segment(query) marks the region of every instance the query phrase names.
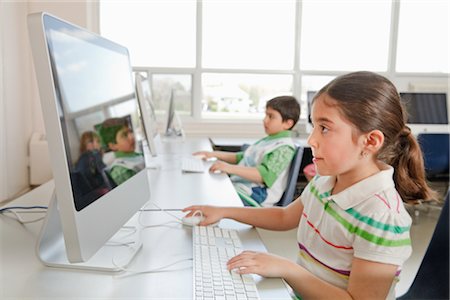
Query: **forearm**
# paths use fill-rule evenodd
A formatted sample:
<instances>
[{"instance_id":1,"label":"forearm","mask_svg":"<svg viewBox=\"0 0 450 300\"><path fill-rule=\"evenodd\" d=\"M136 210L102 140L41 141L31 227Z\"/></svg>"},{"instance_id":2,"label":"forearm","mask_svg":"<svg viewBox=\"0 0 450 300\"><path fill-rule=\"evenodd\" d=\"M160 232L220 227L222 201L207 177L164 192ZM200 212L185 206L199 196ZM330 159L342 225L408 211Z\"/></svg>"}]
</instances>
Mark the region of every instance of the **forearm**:
<instances>
[{"instance_id":1,"label":"forearm","mask_svg":"<svg viewBox=\"0 0 450 300\"><path fill-rule=\"evenodd\" d=\"M243 207L222 207L222 213L223 217L235 220L239 222L247 224L264 229L281 231L288 230L292 229L298 226L298 218L297 220L288 214L286 208L276 207L265 208Z\"/></svg>"},{"instance_id":2,"label":"forearm","mask_svg":"<svg viewBox=\"0 0 450 300\"><path fill-rule=\"evenodd\" d=\"M214 151L210 153L210 156L216 157L218 159L226 162L232 164L237 164L236 153L231 152L219 151Z\"/></svg>"},{"instance_id":3,"label":"forearm","mask_svg":"<svg viewBox=\"0 0 450 300\"><path fill-rule=\"evenodd\" d=\"M253 167L249 167L238 165L229 165L228 168L227 173L236 175L241 177L247 180L255 183L262 184L264 183L263 179L257 168Z\"/></svg>"},{"instance_id":4,"label":"forearm","mask_svg":"<svg viewBox=\"0 0 450 300\"><path fill-rule=\"evenodd\" d=\"M347 291L322 280L305 269L301 266L293 262L291 264L287 264L283 269L284 273L281 277L300 295L302 299L354 299Z\"/></svg>"}]
</instances>

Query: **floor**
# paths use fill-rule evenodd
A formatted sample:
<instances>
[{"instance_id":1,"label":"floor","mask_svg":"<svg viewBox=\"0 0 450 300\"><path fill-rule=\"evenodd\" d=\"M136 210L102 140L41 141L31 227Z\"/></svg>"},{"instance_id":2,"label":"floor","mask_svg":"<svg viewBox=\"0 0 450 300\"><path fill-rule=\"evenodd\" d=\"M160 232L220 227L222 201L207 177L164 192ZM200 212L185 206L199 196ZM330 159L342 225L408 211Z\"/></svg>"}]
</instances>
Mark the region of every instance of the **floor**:
<instances>
[{"instance_id":1,"label":"floor","mask_svg":"<svg viewBox=\"0 0 450 300\"><path fill-rule=\"evenodd\" d=\"M427 205L423 204L413 209L408 209L413 218L413 223L411 229L411 235L413 252L410 258L405 263L400 278L400 280L396 287L396 295L400 296L406 293L411 285L417 272L432 235L442 208L438 205ZM296 229L285 232L279 232L257 229L269 252L288 258L295 261L297 257L298 251L296 240Z\"/></svg>"}]
</instances>

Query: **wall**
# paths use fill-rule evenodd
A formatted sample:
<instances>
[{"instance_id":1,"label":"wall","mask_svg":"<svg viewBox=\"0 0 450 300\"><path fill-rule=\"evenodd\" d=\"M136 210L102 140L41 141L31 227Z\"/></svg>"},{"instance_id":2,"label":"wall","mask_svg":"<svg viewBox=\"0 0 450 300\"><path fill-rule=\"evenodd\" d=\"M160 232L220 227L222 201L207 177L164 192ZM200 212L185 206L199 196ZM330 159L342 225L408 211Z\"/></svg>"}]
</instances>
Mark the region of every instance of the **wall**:
<instances>
[{"instance_id":1,"label":"wall","mask_svg":"<svg viewBox=\"0 0 450 300\"><path fill-rule=\"evenodd\" d=\"M92 30L98 28L92 17L96 10L92 8L92 1L63 1L59 0L33 1L8 1L0 0L0 95L0 202L13 197L23 190L29 188L29 172L28 165L29 159L28 144L33 131L45 132L38 91L29 44L26 19L28 14L32 12L45 11L84 27L88 27Z\"/></svg>"},{"instance_id":2,"label":"wall","mask_svg":"<svg viewBox=\"0 0 450 300\"><path fill-rule=\"evenodd\" d=\"M1 199L9 198L18 192L28 187L28 175L27 144L31 131L31 100L30 77L31 67L28 52L27 33L25 19L28 7L26 2L11 3L3 1L0 12L2 77L1 78L1 113L0 117L1 161L0 181L1 185Z\"/></svg>"}]
</instances>

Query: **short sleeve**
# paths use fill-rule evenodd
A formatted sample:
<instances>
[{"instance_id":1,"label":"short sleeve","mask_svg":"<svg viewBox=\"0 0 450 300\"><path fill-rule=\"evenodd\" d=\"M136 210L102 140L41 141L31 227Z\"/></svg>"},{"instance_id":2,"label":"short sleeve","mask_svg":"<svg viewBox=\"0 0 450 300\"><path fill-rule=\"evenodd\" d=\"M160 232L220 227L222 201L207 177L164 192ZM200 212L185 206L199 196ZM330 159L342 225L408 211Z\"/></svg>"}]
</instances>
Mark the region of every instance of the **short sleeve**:
<instances>
[{"instance_id":1,"label":"short sleeve","mask_svg":"<svg viewBox=\"0 0 450 300\"><path fill-rule=\"evenodd\" d=\"M242 160L244 156L244 152L236 152L236 163L238 163Z\"/></svg>"},{"instance_id":2,"label":"short sleeve","mask_svg":"<svg viewBox=\"0 0 450 300\"><path fill-rule=\"evenodd\" d=\"M360 218L359 224L355 229L356 234L353 245L354 251L354 256L358 258L383 263L397 265L401 266L411 254L412 250L411 244L410 233L411 220L407 212L398 213L391 211L384 211L386 212L366 215Z\"/></svg>"},{"instance_id":3,"label":"short sleeve","mask_svg":"<svg viewBox=\"0 0 450 300\"><path fill-rule=\"evenodd\" d=\"M136 172L130 169L120 166L114 166L110 172L110 175L113 179L116 184L119 185L125 181L129 178L136 174Z\"/></svg>"},{"instance_id":4,"label":"short sleeve","mask_svg":"<svg viewBox=\"0 0 450 300\"><path fill-rule=\"evenodd\" d=\"M270 188L274 183L278 177L290 164L295 153L295 149L287 145L283 145L270 152L265 154L263 158L262 162L257 168L266 186Z\"/></svg>"}]
</instances>

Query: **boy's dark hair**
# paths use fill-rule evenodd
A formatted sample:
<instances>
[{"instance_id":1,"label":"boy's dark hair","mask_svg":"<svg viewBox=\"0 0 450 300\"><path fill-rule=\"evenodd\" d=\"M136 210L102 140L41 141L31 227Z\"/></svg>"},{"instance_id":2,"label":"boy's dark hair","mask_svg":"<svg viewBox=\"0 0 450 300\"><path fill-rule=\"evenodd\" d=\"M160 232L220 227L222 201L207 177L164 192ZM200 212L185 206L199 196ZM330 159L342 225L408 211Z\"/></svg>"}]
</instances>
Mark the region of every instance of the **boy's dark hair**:
<instances>
[{"instance_id":1,"label":"boy's dark hair","mask_svg":"<svg viewBox=\"0 0 450 300\"><path fill-rule=\"evenodd\" d=\"M102 142L106 147L110 143L115 144L116 142L116 136L119 131L123 128L125 127L129 127L129 123L127 117L122 117L124 118L111 118L104 121L101 125L99 129L99 134L102 140Z\"/></svg>"},{"instance_id":2,"label":"boy's dark hair","mask_svg":"<svg viewBox=\"0 0 450 300\"><path fill-rule=\"evenodd\" d=\"M270 108L275 110L279 112L281 116L283 121L293 120L293 124L290 130L295 126L298 121L300 114L300 106L298 102L295 97L291 96L280 96L274 98L270 100L266 103L266 108Z\"/></svg>"}]
</instances>

